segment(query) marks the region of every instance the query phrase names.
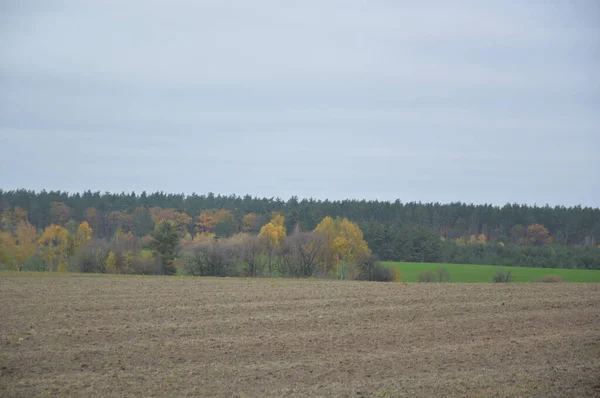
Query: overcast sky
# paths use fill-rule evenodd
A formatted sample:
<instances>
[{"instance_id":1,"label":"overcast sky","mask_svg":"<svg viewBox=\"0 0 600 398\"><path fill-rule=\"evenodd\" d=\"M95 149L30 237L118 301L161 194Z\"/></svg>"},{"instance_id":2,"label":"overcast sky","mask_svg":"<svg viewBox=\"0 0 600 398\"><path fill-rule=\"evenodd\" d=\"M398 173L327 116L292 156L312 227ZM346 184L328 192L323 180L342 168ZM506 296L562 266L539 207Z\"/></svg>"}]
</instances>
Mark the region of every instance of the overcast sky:
<instances>
[{"instance_id":1,"label":"overcast sky","mask_svg":"<svg viewBox=\"0 0 600 398\"><path fill-rule=\"evenodd\" d=\"M348 0L154 1L0 1L0 189L42 189L193 193L248 194L271 197L359 198L387 200L491 203L500 205L507 202L600 206L600 1L352 1Z\"/></svg>"}]
</instances>

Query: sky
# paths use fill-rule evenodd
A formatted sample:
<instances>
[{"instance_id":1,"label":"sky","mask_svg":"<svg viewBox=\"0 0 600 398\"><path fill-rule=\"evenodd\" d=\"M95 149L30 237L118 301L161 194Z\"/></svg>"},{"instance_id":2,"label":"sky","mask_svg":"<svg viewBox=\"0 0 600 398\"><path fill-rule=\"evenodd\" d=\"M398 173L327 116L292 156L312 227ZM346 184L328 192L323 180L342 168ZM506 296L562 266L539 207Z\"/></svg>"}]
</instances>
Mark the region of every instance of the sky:
<instances>
[{"instance_id":1,"label":"sky","mask_svg":"<svg viewBox=\"0 0 600 398\"><path fill-rule=\"evenodd\" d=\"M353 0L151 1L46 1L0 0L0 190L18 189L84 191L249 194L263 197L395 200L432 202L505 203L600 206L600 1L441 1Z\"/></svg>"}]
</instances>

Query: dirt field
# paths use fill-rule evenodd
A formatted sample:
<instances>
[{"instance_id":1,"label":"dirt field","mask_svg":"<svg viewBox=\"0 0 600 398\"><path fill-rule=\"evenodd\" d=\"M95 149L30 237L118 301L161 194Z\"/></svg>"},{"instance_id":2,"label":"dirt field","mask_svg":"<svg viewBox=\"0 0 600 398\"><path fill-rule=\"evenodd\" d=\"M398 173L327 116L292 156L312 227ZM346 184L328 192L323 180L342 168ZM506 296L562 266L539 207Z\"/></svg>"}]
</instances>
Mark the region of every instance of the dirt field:
<instances>
[{"instance_id":1,"label":"dirt field","mask_svg":"<svg viewBox=\"0 0 600 398\"><path fill-rule=\"evenodd\" d=\"M65 396L177 396L261 397L266 396L458 396L477 397L500 396L600 396L600 284L384 284L360 282L129 277L5 277L0 277L0 397Z\"/></svg>"}]
</instances>

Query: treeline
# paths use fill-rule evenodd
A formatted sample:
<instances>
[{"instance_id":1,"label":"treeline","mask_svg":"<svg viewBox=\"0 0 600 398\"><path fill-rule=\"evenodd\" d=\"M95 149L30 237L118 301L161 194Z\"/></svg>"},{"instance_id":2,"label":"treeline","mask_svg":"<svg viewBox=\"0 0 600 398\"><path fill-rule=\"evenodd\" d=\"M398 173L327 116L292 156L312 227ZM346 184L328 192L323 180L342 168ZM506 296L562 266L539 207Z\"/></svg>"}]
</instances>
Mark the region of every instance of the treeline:
<instances>
[{"instance_id":1,"label":"treeline","mask_svg":"<svg viewBox=\"0 0 600 398\"><path fill-rule=\"evenodd\" d=\"M177 273L195 276L243 276L318 277L388 281L399 280L394 270L385 267L373 257L358 225L346 219L325 217L314 230L306 232L297 227L290 236L286 233L284 216L274 212L269 222L262 226L258 234L236 233L229 237L216 237L214 233L199 233L193 238L182 225L179 218L157 220L151 234L142 238L136 236L130 231L126 233L119 229L112 238L94 238L93 230L86 220L73 229L53 224L45 228L39 236L35 228L27 221L22 209L3 212L3 219L16 223L3 225L4 230L0 231L0 269L95 273L172 275Z\"/></svg>"},{"instance_id":2,"label":"treeline","mask_svg":"<svg viewBox=\"0 0 600 398\"><path fill-rule=\"evenodd\" d=\"M273 212L281 214L285 219L283 227L289 235L297 228L312 232L326 216L346 218L359 225L372 252L381 259L401 261L449 262L582 268L600 268L597 243L600 239L600 209L587 207L545 207L510 204L501 207L488 205L390 202L349 200L337 201L292 198L286 201L276 198L257 198L249 196L192 195L155 193L151 194L118 194L90 192L72 194L58 191L0 191L0 210L2 214L2 231L14 229L16 221L25 217L40 233L51 225L61 226L73 233L81 222L87 222L97 238L109 240L120 234L130 234L139 238L147 237L161 221L171 221L187 241L207 237L228 238L238 233L257 234L269 221Z\"/></svg>"},{"instance_id":3,"label":"treeline","mask_svg":"<svg viewBox=\"0 0 600 398\"><path fill-rule=\"evenodd\" d=\"M583 245L572 245L568 246L554 243L547 230L541 224L533 224L523 231L523 236L519 243L489 242L483 234L466 238L452 239L440 238L439 234L430 229L419 227L405 227L385 228L375 224L366 224L364 231L364 235L372 251L380 257L390 261L420 262L435 263L476 264L554 268L567 268L600 269L600 248Z\"/></svg>"}]
</instances>

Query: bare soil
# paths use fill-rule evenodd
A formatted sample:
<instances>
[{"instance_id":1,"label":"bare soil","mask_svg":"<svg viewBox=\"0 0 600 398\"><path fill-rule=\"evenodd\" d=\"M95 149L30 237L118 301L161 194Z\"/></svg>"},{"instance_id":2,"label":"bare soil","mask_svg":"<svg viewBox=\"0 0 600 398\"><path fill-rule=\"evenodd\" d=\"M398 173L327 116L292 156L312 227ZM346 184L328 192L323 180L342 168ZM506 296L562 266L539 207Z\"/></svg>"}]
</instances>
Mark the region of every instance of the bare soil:
<instances>
[{"instance_id":1,"label":"bare soil","mask_svg":"<svg viewBox=\"0 0 600 398\"><path fill-rule=\"evenodd\" d=\"M30 276L26 277L0 277L0 397L66 396L105 397L198 396L247 397L284 396L367 396L562 397L600 396L600 284L416 284L294 280L149 277Z\"/></svg>"}]
</instances>

